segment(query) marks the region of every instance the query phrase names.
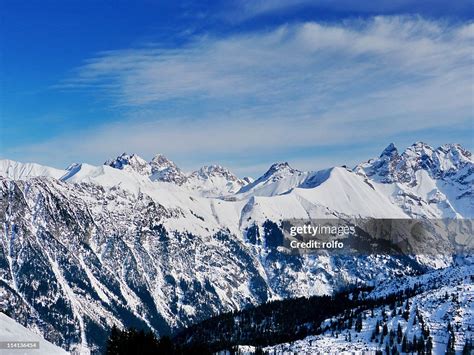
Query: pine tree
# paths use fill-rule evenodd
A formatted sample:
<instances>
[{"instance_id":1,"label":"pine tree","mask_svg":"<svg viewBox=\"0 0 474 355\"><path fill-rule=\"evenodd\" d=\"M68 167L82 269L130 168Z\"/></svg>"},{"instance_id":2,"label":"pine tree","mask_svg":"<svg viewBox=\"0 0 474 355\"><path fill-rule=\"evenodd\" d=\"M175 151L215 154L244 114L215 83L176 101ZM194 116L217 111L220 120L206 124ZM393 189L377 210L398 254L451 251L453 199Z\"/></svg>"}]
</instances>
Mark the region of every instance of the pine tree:
<instances>
[{"instance_id":1,"label":"pine tree","mask_svg":"<svg viewBox=\"0 0 474 355\"><path fill-rule=\"evenodd\" d=\"M454 355L455 353L455 339L453 330L449 322L448 326L448 330L449 328L450 330L448 333L448 342L446 350L446 354L449 355Z\"/></svg>"},{"instance_id":2,"label":"pine tree","mask_svg":"<svg viewBox=\"0 0 474 355\"><path fill-rule=\"evenodd\" d=\"M360 313L357 317L355 325L355 329L357 332L361 332L363 325L362 317Z\"/></svg>"},{"instance_id":3,"label":"pine tree","mask_svg":"<svg viewBox=\"0 0 474 355\"><path fill-rule=\"evenodd\" d=\"M432 336L428 337L428 339L426 343L426 351L427 355L431 355L432 353L433 346L432 337L430 337Z\"/></svg>"},{"instance_id":4,"label":"pine tree","mask_svg":"<svg viewBox=\"0 0 474 355\"><path fill-rule=\"evenodd\" d=\"M402 339L403 333L402 334L402 329L400 323L398 323L397 332L397 343L400 344Z\"/></svg>"},{"instance_id":5,"label":"pine tree","mask_svg":"<svg viewBox=\"0 0 474 355\"><path fill-rule=\"evenodd\" d=\"M395 333L392 328L389 332L389 342L391 346L392 344L393 346L395 337Z\"/></svg>"},{"instance_id":6,"label":"pine tree","mask_svg":"<svg viewBox=\"0 0 474 355\"><path fill-rule=\"evenodd\" d=\"M404 334L402 341L402 352L408 352L408 347L407 338Z\"/></svg>"},{"instance_id":7,"label":"pine tree","mask_svg":"<svg viewBox=\"0 0 474 355\"><path fill-rule=\"evenodd\" d=\"M471 339L466 339L466 340L465 344L463 348L462 355L471 355L474 351L474 349L473 344Z\"/></svg>"},{"instance_id":8,"label":"pine tree","mask_svg":"<svg viewBox=\"0 0 474 355\"><path fill-rule=\"evenodd\" d=\"M398 350L397 345L393 345L391 353L392 355L396 355L398 354Z\"/></svg>"},{"instance_id":9,"label":"pine tree","mask_svg":"<svg viewBox=\"0 0 474 355\"><path fill-rule=\"evenodd\" d=\"M418 339L417 350L419 354L423 354L425 351L425 345L424 341L421 337Z\"/></svg>"},{"instance_id":10,"label":"pine tree","mask_svg":"<svg viewBox=\"0 0 474 355\"><path fill-rule=\"evenodd\" d=\"M122 332L118 329L116 325L114 324L110 332L109 338L107 339L106 346L106 355L114 355L119 354L120 348L120 343L122 336Z\"/></svg>"},{"instance_id":11,"label":"pine tree","mask_svg":"<svg viewBox=\"0 0 474 355\"><path fill-rule=\"evenodd\" d=\"M423 326L422 331L423 332L423 336L427 339L430 335L430 331L428 326Z\"/></svg>"},{"instance_id":12,"label":"pine tree","mask_svg":"<svg viewBox=\"0 0 474 355\"><path fill-rule=\"evenodd\" d=\"M174 345L170 337L166 336L162 336L164 337L161 337L158 343L157 350L158 348L157 353L162 354L173 354L174 352Z\"/></svg>"},{"instance_id":13,"label":"pine tree","mask_svg":"<svg viewBox=\"0 0 474 355\"><path fill-rule=\"evenodd\" d=\"M409 313L410 307L409 302L407 299L405 309L403 313L403 318L406 320L404 321L408 321L409 317Z\"/></svg>"}]
</instances>

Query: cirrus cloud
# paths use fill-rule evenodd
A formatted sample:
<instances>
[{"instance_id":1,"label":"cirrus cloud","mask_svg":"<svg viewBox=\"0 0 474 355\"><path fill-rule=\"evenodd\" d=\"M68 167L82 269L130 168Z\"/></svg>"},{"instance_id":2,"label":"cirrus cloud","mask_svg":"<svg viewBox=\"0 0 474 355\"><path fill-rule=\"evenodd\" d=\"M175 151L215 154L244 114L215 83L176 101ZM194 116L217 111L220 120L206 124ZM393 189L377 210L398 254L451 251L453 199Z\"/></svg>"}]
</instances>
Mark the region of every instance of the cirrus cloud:
<instances>
[{"instance_id":1,"label":"cirrus cloud","mask_svg":"<svg viewBox=\"0 0 474 355\"><path fill-rule=\"evenodd\" d=\"M194 37L184 46L166 49L157 44L144 47L100 52L74 71L74 75L61 84L62 89L75 89L91 91L109 98L115 105L126 109L128 113L117 122L79 133L84 139L78 140L66 135L22 150L49 152L65 145L72 156L82 154L82 159L100 155L100 159L124 150L134 151L146 155L162 150L173 156L196 156L189 160L191 165L217 154L237 157L252 152L256 157L264 151L282 152L309 147L345 144L349 141L362 146L376 140L385 141L396 135L403 135L414 141L417 131L472 124L473 112L473 51L474 25L470 23L455 25L413 17L379 17L366 20L355 20L330 24L312 22L281 26L272 30L251 32L223 37L210 35ZM257 160L248 164L256 165L263 162Z\"/></svg>"}]
</instances>

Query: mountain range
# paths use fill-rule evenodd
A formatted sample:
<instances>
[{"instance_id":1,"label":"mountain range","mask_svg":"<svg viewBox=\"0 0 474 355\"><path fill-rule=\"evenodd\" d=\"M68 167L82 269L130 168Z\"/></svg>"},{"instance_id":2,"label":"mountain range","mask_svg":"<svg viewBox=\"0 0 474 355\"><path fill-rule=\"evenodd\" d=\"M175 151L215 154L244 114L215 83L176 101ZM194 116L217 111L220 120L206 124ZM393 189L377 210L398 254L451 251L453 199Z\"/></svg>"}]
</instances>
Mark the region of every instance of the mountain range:
<instances>
[{"instance_id":1,"label":"mountain range","mask_svg":"<svg viewBox=\"0 0 474 355\"><path fill-rule=\"evenodd\" d=\"M100 351L113 324L123 327L147 327L161 336L216 314L277 299L334 293L350 284L377 284L390 277L409 277L471 261L469 257L461 259L445 255L296 255L282 253L275 242L281 235L280 224L285 219L358 218L472 219L474 212L473 186L474 164L471 153L458 144L447 144L435 149L418 141L400 153L392 143L378 156L352 168L336 167L318 171L298 171L285 162L273 164L259 179L240 178L219 165L206 166L192 173L183 172L176 164L159 154L149 162L134 154L123 154L98 166L74 163L64 170L0 159L0 216L1 222L0 265L0 308L6 310L15 320L44 335L46 339L68 350L84 353Z\"/></svg>"}]
</instances>

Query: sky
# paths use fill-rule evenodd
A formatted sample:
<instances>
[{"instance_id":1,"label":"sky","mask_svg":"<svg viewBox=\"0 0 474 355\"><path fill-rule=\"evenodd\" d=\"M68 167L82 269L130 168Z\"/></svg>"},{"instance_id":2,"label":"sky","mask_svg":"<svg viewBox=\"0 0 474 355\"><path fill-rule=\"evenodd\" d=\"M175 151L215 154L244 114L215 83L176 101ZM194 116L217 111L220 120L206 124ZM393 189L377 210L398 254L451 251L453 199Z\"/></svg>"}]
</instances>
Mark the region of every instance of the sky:
<instances>
[{"instance_id":1,"label":"sky","mask_svg":"<svg viewBox=\"0 0 474 355\"><path fill-rule=\"evenodd\" d=\"M188 172L206 164L220 163L240 175L260 176L273 162L286 161L296 168L309 171L344 164L351 166L378 155L391 141L401 150L419 140L436 147L446 143L460 143L471 151L474 147L474 50L474 7L470 1L412 0L350 1L346 0L165 1L51 0L14 1L2 0L0 18L0 157L63 168L74 162L85 162L97 165L124 152L135 153L147 159L161 152Z\"/></svg>"}]
</instances>

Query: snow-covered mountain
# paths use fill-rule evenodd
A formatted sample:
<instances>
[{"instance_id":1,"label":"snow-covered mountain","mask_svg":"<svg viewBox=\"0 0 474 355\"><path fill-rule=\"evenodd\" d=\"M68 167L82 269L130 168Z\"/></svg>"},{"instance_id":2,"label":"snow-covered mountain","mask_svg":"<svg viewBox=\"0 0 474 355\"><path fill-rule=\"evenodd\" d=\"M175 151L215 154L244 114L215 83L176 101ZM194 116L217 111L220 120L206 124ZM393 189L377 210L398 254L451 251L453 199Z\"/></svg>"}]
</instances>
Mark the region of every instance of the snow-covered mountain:
<instances>
[{"instance_id":1,"label":"snow-covered mountain","mask_svg":"<svg viewBox=\"0 0 474 355\"><path fill-rule=\"evenodd\" d=\"M354 169L357 173L371 180L375 188L388 196L392 202L399 205L409 214L414 216L443 217L461 217L472 218L474 214L474 168L472 154L457 144L447 144L434 149L424 143L418 142L407 148L401 155L392 143L383 151L380 157L359 165Z\"/></svg>"},{"instance_id":2,"label":"snow-covered mountain","mask_svg":"<svg viewBox=\"0 0 474 355\"><path fill-rule=\"evenodd\" d=\"M367 297L374 298L401 292L408 288L416 290L417 294L409 298L405 301L370 310L363 311L360 318L361 326L357 328L356 316L337 327L333 325L338 323L338 316L323 322L328 329L320 335L307 337L292 343L279 344L264 348L264 351L274 354L303 353L327 353L342 354L386 352L387 346L390 352L396 349L398 353L420 353L422 348L427 353L443 355L447 353L448 344L452 344L452 348L457 354L472 353L473 349L464 352L467 344L471 343L474 338L474 330L472 326L474 318L474 271L471 264L433 271L423 275L381 282ZM247 347L248 352L255 349Z\"/></svg>"},{"instance_id":3,"label":"snow-covered mountain","mask_svg":"<svg viewBox=\"0 0 474 355\"><path fill-rule=\"evenodd\" d=\"M0 233L0 307L8 310L14 319L39 331L50 341L72 351L93 351L101 347L112 324L123 326L146 326L162 334L217 313L236 309L273 299L331 293L350 283L369 282L427 271L433 267L449 267L453 259L446 255L429 259L415 256L370 255L366 256L305 254L296 255L281 253L275 241L282 237L279 224L283 219L368 217L383 218L473 218L473 163L471 154L458 145L447 145L434 150L418 142L400 155L391 144L380 157L359 165L353 170L337 167L315 172L301 172L284 163L275 164L261 177L254 181L240 179L221 166L208 166L187 175L163 155L158 155L149 162L135 155L123 154L101 166L74 164L64 171L35 165L0 161Z\"/></svg>"},{"instance_id":4,"label":"snow-covered mountain","mask_svg":"<svg viewBox=\"0 0 474 355\"><path fill-rule=\"evenodd\" d=\"M429 175L435 179L452 178L454 174L459 182L463 182L469 173L469 165L472 164L472 154L463 148L458 144L447 144L435 149L422 142L418 142L407 148L401 155L393 143L388 146L378 158L369 160L369 161L358 166L368 176L375 180L387 183L396 182L407 183L413 185L418 184L417 179L416 172L420 170L425 170Z\"/></svg>"},{"instance_id":5,"label":"snow-covered mountain","mask_svg":"<svg viewBox=\"0 0 474 355\"><path fill-rule=\"evenodd\" d=\"M50 167L48 167L34 163L22 163L6 159L0 159L0 174L1 176L15 180L22 180L40 176L46 177L50 177L59 179L68 172L65 170L57 169Z\"/></svg>"},{"instance_id":6,"label":"snow-covered mountain","mask_svg":"<svg viewBox=\"0 0 474 355\"><path fill-rule=\"evenodd\" d=\"M152 175L149 177L153 181L161 181L174 183L178 185L182 185L186 182L188 178L186 174L181 171L174 162L171 161L161 154L157 154L150 163Z\"/></svg>"},{"instance_id":7,"label":"snow-covered mountain","mask_svg":"<svg viewBox=\"0 0 474 355\"><path fill-rule=\"evenodd\" d=\"M123 170L131 172L135 172L142 175L149 176L152 172L151 165L142 158L135 154L130 155L124 152L123 154L116 158L115 159L106 161L104 164L110 166L114 168Z\"/></svg>"},{"instance_id":8,"label":"snow-covered mountain","mask_svg":"<svg viewBox=\"0 0 474 355\"><path fill-rule=\"evenodd\" d=\"M240 179L227 169L218 165L204 166L196 171L189 173L184 172L172 161L161 154L157 154L149 163L142 158L134 154L123 153L122 155L114 159L107 160L104 164L120 170L130 172L134 172L147 177L152 181L171 183L182 187L201 196L210 197L218 197L235 193L242 187L252 181L249 178L245 179Z\"/></svg>"},{"instance_id":9,"label":"snow-covered mountain","mask_svg":"<svg viewBox=\"0 0 474 355\"><path fill-rule=\"evenodd\" d=\"M192 190L197 191L202 195L208 197L220 197L220 196L233 194L240 190L244 186L248 184L250 180L240 179L227 169L218 165L213 165L209 166L205 166L198 170L190 174L185 184L186 187Z\"/></svg>"},{"instance_id":10,"label":"snow-covered mountain","mask_svg":"<svg viewBox=\"0 0 474 355\"><path fill-rule=\"evenodd\" d=\"M279 195L288 192L293 188L300 185L307 177L309 173L300 171L292 168L290 166L287 162L282 163L276 163L271 166L266 173L256 180L240 189L239 195L246 196L270 196Z\"/></svg>"}]
</instances>

